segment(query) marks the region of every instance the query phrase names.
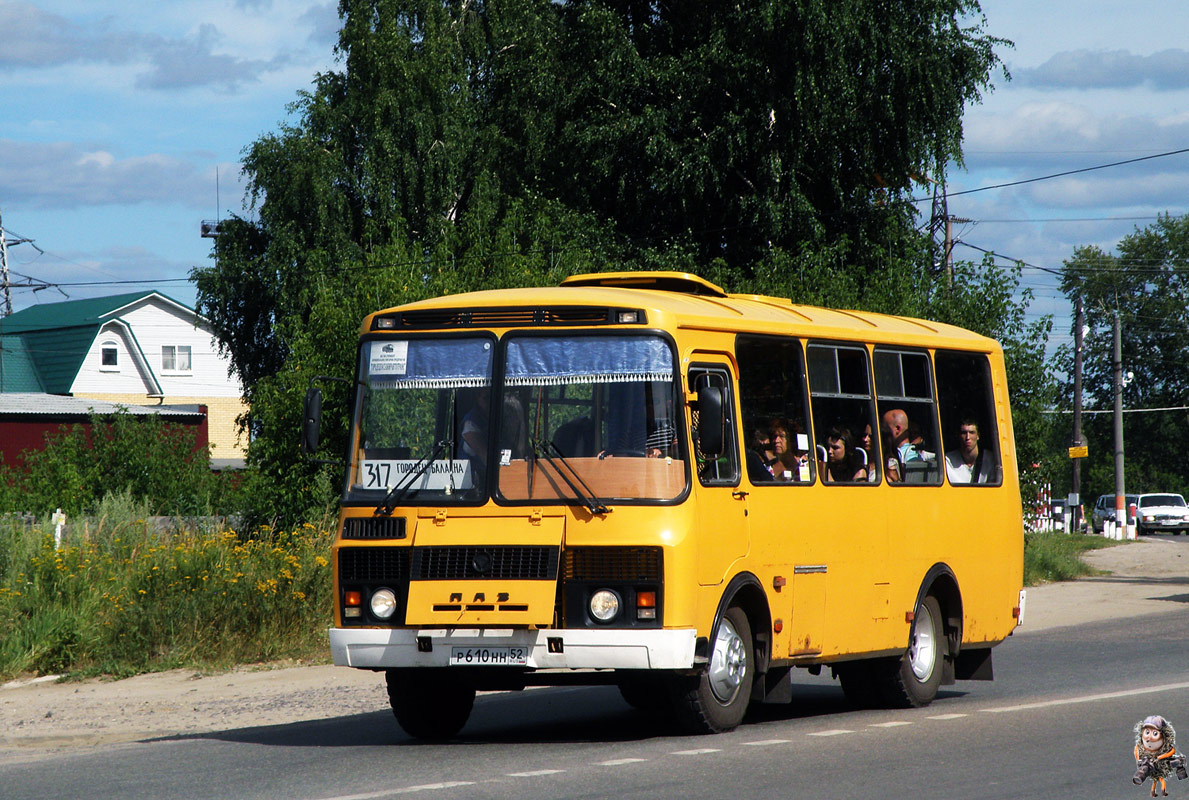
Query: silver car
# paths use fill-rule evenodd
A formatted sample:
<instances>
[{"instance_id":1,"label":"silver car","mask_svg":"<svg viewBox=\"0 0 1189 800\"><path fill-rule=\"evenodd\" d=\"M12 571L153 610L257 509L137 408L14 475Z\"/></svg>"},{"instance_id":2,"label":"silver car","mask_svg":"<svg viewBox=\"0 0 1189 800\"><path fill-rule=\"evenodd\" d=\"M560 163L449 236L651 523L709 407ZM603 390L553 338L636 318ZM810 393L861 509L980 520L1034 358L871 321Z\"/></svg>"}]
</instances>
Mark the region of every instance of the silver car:
<instances>
[{"instance_id":1,"label":"silver car","mask_svg":"<svg viewBox=\"0 0 1189 800\"><path fill-rule=\"evenodd\" d=\"M1189 531L1189 506L1181 495L1168 493L1139 494L1137 505L1137 531L1141 534L1167 531L1177 534Z\"/></svg>"},{"instance_id":2,"label":"silver car","mask_svg":"<svg viewBox=\"0 0 1189 800\"><path fill-rule=\"evenodd\" d=\"M1107 519L1114 519L1116 515L1115 494L1104 494L1099 496L1091 512L1091 523L1095 532L1102 533ZM1134 494L1125 494L1125 508L1130 515L1132 507L1136 505L1138 496ZM1128 522L1135 523L1135 517L1129 515Z\"/></svg>"}]
</instances>

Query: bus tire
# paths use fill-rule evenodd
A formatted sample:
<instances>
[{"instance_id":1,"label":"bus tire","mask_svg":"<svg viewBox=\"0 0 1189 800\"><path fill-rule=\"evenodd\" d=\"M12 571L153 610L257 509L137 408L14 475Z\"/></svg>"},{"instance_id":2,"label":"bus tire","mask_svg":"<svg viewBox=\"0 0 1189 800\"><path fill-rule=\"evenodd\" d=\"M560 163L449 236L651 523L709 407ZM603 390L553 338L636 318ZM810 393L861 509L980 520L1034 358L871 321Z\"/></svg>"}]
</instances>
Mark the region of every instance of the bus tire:
<instances>
[{"instance_id":1,"label":"bus tire","mask_svg":"<svg viewBox=\"0 0 1189 800\"><path fill-rule=\"evenodd\" d=\"M619 691L624 701L637 710L650 715L660 715L666 710L665 693L665 688L660 676L641 676L622 679L618 684Z\"/></svg>"},{"instance_id":2,"label":"bus tire","mask_svg":"<svg viewBox=\"0 0 1189 800\"><path fill-rule=\"evenodd\" d=\"M710 663L707 670L694 678L678 678L673 685L674 710L683 729L692 733L717 733L731 731L740 724L747 710L756 669L754 644L749 619L739 606L731 606L724 613L719 622L710 655Z\"/></svg>"},{"instance_id":3,"label":"bus tire","mask_svg":"<svg viewBox=\"0 0 1189 800\"><path fill-rule=\"evenodd\" d=\"M463 728L472 710L476 692L471 686L421 670L390 670L386 672L388 697L397 722L408 735L418 739L439 740L451 738Z\"/></svg>"},{"instance_id":4,"label":"bus tire","mask_svg":"<svg viewBox=\"0 0 1189 800\"><path fill-rule=\"evenodd\" d=\"M834 669L846 698L855 708L866 709L881 707L883 702L878 683L878 666L864 660L860 660L837 665Z\"/></svg>"},{"instance_id":5,"label":"bus tire","mask_svg":"<svg viewBox=\"0 0 1189 800\"><path fill-rule=\"evenodd\" d=\"M923 598L915 610L908 648L904 655L884 669L879 688L886 706L890 708L926 707L936 696L941 681L945 660L948 656L948 641L945 634L940 606L936 598L930 595Z\"/></svg>"}]
</instances>

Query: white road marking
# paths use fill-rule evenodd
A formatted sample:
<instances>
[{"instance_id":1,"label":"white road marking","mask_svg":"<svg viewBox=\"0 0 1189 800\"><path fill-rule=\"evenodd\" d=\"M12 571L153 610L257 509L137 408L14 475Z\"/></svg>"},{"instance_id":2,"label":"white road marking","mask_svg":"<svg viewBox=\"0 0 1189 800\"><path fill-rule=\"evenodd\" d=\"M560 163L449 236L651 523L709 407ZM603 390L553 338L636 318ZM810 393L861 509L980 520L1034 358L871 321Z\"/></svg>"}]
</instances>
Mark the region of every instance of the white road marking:
<instances>
[{"instance_id":1,"label":"white road marking","mask_svg":"<svg viewBox=\"0 0 1189 800\"><path fill-rule=\"evenodd\" d=\"M1091 695L996 708L980 710L986 713L1000 713L1098 701L1189 688L1189 681L1175 684L1169 684Z\"/></svg>"},{"instance_id":2,"label":"white road marking","mask_svg":"<svg viewBox=\"0 0 1189 800\"><path fill-rule=\"evenodd\" d=\"M454 781L383 790L375 792L349 795L341 795L323 798L321 800L374 800L380 798L426 791L475 785L475 782L467 781Z\"/></svg>"},{"instance_id":3,"label":"white road marking","mask_svg":"<svg viewBox=\"0 0 1189 800\"><path fill-rule=\"evenodd\" d=\"M891 721L887 722L870 724L869 727L888 728L909 725L913 724L908 721Z\"/></svg>"},{"instance_id":4,"label":"white road marking","mask_svg":"<svg viewBox=\"0 0 1189 800\"><path fill-rule=\"evenodd\" d=\"M948 713L950 714L933 715L926 718L933 720L949 720L967 717L968 715L964 713Z\"/></svg>"},{"instance_id":5,"label":"white road marking","mask_svg":"<svg viewBox=\"0 0 1189 800\"><path fill-rule=\"evenodd\" d=\"M833 729L825 731L813 732L806 735L813 736L826 737L849 734L854 733L854 731L845 729Z\"/></svg>"},{"instance_id":6,"label":"white road marking","mask_svg":"<svg viewBox=\"0 0 1189 800\"><path fill-rule=\"evenodd\" d=\"M768 740L763 740L741 743L746 746L766 746L789 743L792 740L784 739L772 739Z\"/></svg>"},{"instance_id":7,"label":"white road marking","mask_svg":"<svg viewBox=\"0 0 1189 800\"><path fill-rule=\"evenodd\" d=\"M565 770L557 769L542 769L544 770L531 771L527 772L507 773L507 777L535 777L556 774L565 772Z\"/></svg>"},{"instance_id":8,"label":"white road marking","mask_svg":"<svg viewBox=\"0 0 1189 800\"><path fill-rule=\"evenodd\" d=\"M632 758L623 758L621 759L616 759L603 762L598 762L598 766L617 766L635 763L645 762L648 759Z\"/></svg>"},{"instance_id":9,"label":"white road marking","mask_svg":"<svg viewBox=\"0 0 1189 800\"><path fill-rule=\"evenodd\" d=\"M702 748L698 749L686 750L672 752L671 755L698 755L721 752L721 749L715 748Z\"/></svg>"}]
</instances>

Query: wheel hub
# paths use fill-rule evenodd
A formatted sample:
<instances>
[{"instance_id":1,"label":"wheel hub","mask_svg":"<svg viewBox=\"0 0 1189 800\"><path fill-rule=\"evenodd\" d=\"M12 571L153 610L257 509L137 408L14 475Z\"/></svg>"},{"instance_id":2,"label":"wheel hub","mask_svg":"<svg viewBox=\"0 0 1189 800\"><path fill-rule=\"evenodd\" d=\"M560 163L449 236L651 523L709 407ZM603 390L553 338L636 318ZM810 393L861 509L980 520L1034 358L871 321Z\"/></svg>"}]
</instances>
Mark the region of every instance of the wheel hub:
<instances>
[{"instance_id":1,"label":"wheel hub","mask_svg":"<svg viewBox=\"0 0 1189 800\"><path fill-rule=\"evenodd\" d=\"M934 634L934 625L932 613L926 606L922 605L917 608L914 618L911 641L909 651L909 662L914 675L919 681L926 681L931 675L935 666L937 651L937 644Z\"/></svg>"},{"instance_id":2,"label":"wheel hub","mask_svg":"<svg viewBox=\"0 0 1189 800\"><path fill-rule=\"evenodd\" d=\"M709 669L709 683L714 696L722 703L726 704L733 700L743 681L747 667L745 644L730 621L724 618L720 623Z\"/></svg>"}]
</instances>

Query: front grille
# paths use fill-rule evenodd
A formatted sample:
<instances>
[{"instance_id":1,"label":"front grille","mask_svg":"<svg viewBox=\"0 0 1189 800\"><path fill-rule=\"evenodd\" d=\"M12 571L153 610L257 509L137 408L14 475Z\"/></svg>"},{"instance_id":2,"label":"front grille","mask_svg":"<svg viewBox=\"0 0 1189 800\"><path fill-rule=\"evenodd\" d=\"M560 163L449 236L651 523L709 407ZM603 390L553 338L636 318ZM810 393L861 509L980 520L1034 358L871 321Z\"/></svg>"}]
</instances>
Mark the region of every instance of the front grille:
<instances>
[{"instance_id":1,"label":"front grille","mask_svg":"<svg viewBox=\"0 0 1189 800\"><path fill-rule=\"evenodd\" d=\"M565 550L563 574L567 581L660 581L662 577L662 548L650 547L573 547Z\"/></svg>"},{"instance_id":2,"label":"front grille","mask_svg":"<svg viewBox=\"0 0 1189 800\"><path fill-rule=\"evenodd\" d=\"M558 567L558 548L548 546L516 546L500 547L454 546L414 548L411 571L414 580L495 579L556 580Z\"/></svg>"},{"instance_id":3,"label":"front grille","mask_svg":"<svg viewBox=\"0 0 1189 800\"><path fill-rule=\"evenodd\" d=\"M516 327L566 325L604 325L617 323L620 312L630 311L637 313L636 322L643 325L647 318L642 310L605 307L573 306L554 307L524 307L457 309L432 309L405 311L383 317L395 320L394 329L410 330L469 327ZM373 322L373 329L378 329L380 317Z\"/></svg>"},{"instance_id":4,"label":"front grille","mask_svg":"<svg viewBox=\"0 0 1189 800\"><path fill-rule=\"evenodd\" d=\"M375 517L373 518L350 518L345 521L342 538L353 540L404 539L406 535L406 519L402 517Z\"/></svg>"},{"instance_id":5,"label":"front grille","mask_svg":"<svg viewBox=\"0 0 1189 800\"><path fill-rule=\"evenodd\" d=\"M410 560L410 549L406 547L354 547L339 549L339 584L355 583L372 584L398 584L408 580Z\"/></svg>"}]
</instances>

